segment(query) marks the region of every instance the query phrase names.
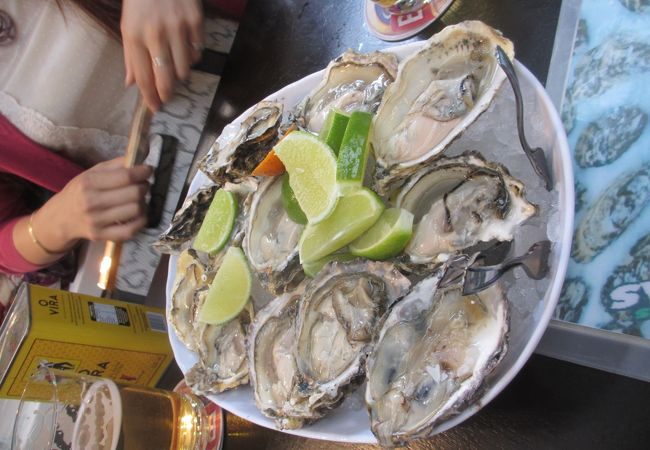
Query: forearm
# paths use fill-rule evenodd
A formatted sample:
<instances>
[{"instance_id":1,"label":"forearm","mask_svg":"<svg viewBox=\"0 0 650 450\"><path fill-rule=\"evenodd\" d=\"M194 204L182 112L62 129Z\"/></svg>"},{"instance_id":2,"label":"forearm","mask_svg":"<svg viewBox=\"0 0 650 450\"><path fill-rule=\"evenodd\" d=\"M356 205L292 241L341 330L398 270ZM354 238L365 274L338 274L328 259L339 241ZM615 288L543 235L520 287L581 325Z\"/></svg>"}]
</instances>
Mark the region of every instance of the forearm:
<instances>
[{"instance_id":1,"label":"forearm","mask_svg":"<svg viewBox=\"0 0 650 450\"><path fill-rule=\"evenodd\" d=\"M54 263L72 249L78 240L68 235L64 227L56 217L56 213L48 202L40 209L36 211L31 215L20 218L14 226L12 236L14 245L19 254L26 260L35 265L44 266Z\"/></svg>"}]
</instances>

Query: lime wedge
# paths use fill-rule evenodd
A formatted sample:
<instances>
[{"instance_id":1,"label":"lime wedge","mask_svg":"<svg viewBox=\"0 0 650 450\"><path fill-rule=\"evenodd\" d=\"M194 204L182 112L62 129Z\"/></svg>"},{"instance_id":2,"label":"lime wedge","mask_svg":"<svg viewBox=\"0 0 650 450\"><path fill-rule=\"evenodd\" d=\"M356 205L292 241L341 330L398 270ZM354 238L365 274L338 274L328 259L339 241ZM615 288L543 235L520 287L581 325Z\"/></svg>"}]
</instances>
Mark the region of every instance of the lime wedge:
<instances>
[{"instance_id":1,"label":"lime wedge","mask_svg":"<svg viewBox=\"0 0 650 450\"><path fill-rule=\"evenodd\" d=\"M413 222L413 214L404 209L398 208L390 208L385 210L377 221L369 230L356 240L351 243L349 247L351 254L368 258L374 260L384 260L397 255L402 251L412 236Z\"/></svg>"},{"instance_id":2,"label":"lime wedge","mask_svg":"<svg viewBox=\"0 0 650 450\"><path fill-rule=\"evenodd\" d=\"M245 255L239 247L229 247L208 291L207 297L200 310L198 320L207 323L217 325L227 322L238 316L249 300L251 289L252 279Z\"/></svg>"},{"instance_id":3,"label":"lime wedge","mask_svg":"<svg viewBox=\"0 0 650 450\"><path fill-rule=\"evenodd\" d=\"M383 202L374 192L366 188L361 188L348 195L340 198L333 213L326 219L316 224L307 225L301 237L299 251L301 263L314 262L338 250L356 239L375 223L384 209Z\"/></svg>"},{"instance_id":4,"label":"lime wedge","mask_svg":"<svg viewBox=\"0 0 650 450\"><path fill-rule=\"evenodd\" d=\"M319 137L327 144L329 145L336 155L338 155L342 140L350 117L338 109L331 109L319 133Z\"/></svg>"},{"instance_id":5,"label":"lime wedge","mask_svg":"<svg viewBox=\"0 0 650 450\"><path fill-rule=\"evenodd\" d=\"M309 223L318 223L330 215L336 205L338 197L338 189L336 181L336 159L330 147L317 137L308 132L300 131L293 131L275 146L276 154L284 164L289 174L289 182L297 200Z\"/></svg>"},{"instance_id":6,"label":"lime wedge","mask_svg":"<svg viewBox=\"0 0 650 450\"><path fill-rule=\"evenodd\" d=\"M222 249L229 240L237 213L237 202L234 193L220 189L216 193L210 205L195 239L192 246L194 249L208 253L213 255Z\"/></svg>"},{"instance_id":7,"label":"lime wedge","mask_svg":"<svg viewBox=\"0 0 650 450\"><path fill-rule=\"evenodd\" d=\"M282 181L281 196L283 205L289 217L292 221L303 225L307 224L307 219L299 204L289 183L289 177L287 173L282 175Z\"/></svg>"},{"instance_id":8,"label":"lime wedge","mask_svg":"<svg viewBox=\"0 0 650 450\"><path fill-rule=\"evenodd\" d=\"M322 268L327 264L332 261L347 262L352 260L357 257L349 253L335 253L337 254L332 254L313 262L305 262L302 267L305 274L310 277L315 277Z\"/></svg>"},{"instance_id":9,"label":"lime wedge","mask_svg":"<svg viewBox=\"0 0 650 450\"><path fill-rule=\"evenodd\" d=\"M372 115L366 112L356 111L351 114L341 145L338 156L336 177L342 194L348 193L362 186L364 178L368 156L369 146L369 135L372 119Z\"/></svg>"}]
</instances>

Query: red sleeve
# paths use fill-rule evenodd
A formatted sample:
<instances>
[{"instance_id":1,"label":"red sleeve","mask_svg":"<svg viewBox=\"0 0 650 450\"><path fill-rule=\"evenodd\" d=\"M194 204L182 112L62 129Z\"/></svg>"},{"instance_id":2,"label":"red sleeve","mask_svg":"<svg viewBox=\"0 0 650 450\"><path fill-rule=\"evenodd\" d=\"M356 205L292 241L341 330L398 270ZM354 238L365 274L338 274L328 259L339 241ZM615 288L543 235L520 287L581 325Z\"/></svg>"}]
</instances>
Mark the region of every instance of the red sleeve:
<instances>
[{"instance_id":1,"label":"red sleeve","mask_svg":"<svg viewBox=\"0 0 650 450\"><path fill-rule=\"evenodd\" d=\"M37 266L24 259L17 250L13 242L13 230L17 220L22 216L32 213L26 207L20 192L16 192L16 185L3 175L10 174L31 182L53 192L59 192L67 183L72 178L83 171L81 167L31 140L24 135L0 113L0 272L16 274L32 272L47 266Z\"/></svg>"},{"instance_id":2,"label":"red sleeve","mask_svg":"<svg viewBox=\"0 0 650 450\"><path fill-rule=\"evenodd\" d=\"M26 260L17 250L13 241L13 230L16 223L21 217L17 217L0 223L0 271L11 274L19 274L33 272L47 266L36 265ZM3 200L0 200L0 208L2 208Z\"/></svg>"},{"instance_id":3,"label":"red sleeve","mask_svg":"<svg viewBox=\"0 0 650 450\"><path fill-rule=\"evenodd\" d=\"M15 184L10 181L0 173L0 271L5 273L16 274L32 272L40 269L44 266L35 265L24 259L15 247L13 240L13 230L16 223L22 216L30 213L24 205L24 199L20 192L15 192Z\"/></svg>"}]
</instances>

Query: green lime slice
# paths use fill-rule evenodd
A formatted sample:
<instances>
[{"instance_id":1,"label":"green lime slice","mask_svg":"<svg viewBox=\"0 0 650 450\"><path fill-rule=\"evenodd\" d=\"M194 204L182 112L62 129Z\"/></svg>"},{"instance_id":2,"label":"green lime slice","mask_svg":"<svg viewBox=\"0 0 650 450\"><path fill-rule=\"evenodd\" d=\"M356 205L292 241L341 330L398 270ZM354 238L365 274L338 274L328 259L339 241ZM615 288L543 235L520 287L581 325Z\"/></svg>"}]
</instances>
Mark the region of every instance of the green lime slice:
<instances>
[{"instance_id":1,"label":"green lime slice","mask_svg":"<svg viewBox=\"0 0 650 450\"><path fill-rule=\"evenodd\" d=\"M336 178L339 184L339 188L342 194L345 194L362 187L367 163L369 148L369 135L372 119L372 115L366 112L356 111L351 114L340 148L337 161L337 167Z\"/></svg>"},{"instance_id":2,"label":"green lime slice","mask_svg":"<svg viewBox=\"0 0 650 450\"><path fill-rule=\"evenodd\" d=\"M351 254L374 260L384 260L397 255L402 251L412 236L413 224L413 214L404 209L398 208L390 208L385 210L375 224L364 234L349 245L349 249Z\"/></svg>"},{"instance_id":3,"label":"green lime slice","mask_svg":"<svg viewBox=\"0 0 650 450\"><path fill-rule=\"evenodd\" d=\"M322 268L327 264L332 261L347 262L352 260L357 257L349 253L335 253L337 254L332 254L313 262L305 262L302 267L305 274L310 277L315 277Z\"/></svg>"},{"instance_id":4,"label":"green lime slice","mask_svg":"<svg viewBox=\"0 0 650 450\"><path fill-rule=\"evenodd\" d=\"M209 289L208 293L199 313L198 320L207 323L217 325L227 322L238 316L249 300L251 291L252 279L246 258L242 250L237 247L230 247L227 251Z\"/></svg>"},{"instance_id":5,"label":"green lime slice","mask_svg":"<svg viewBox=\"0 0 650 450\"><path fill-rule=\"evenodd\" d=\"M233 193L220 188L216 193L210 205L195 239L192 246L194 249L208 253L213 255L222 249L229 240L237 213L237 202Z\"/></svg>"},{"instance_id":6,"label":"green lime slice","mask_svg":"<svg viewBox=\"0 0 650 450\"><path fill-rule=\"evenodd\" d=\"M383 202L374 192L366 188L361 188L348 195L340 198L333 213L326 219L316 224L307 225L301 237L299 251L301 263L314 262L326 256L347 245L356 239L375 223L384 209Z\"/></svg>"},{"instance_id":7,"label":"green lime slice","mask_svg":"<svg viewBox=\"0 0 650 450\"><path fill-rule=\"evenodd\" d=\"M281 196L283 205L290 219L294 222L304 225L308 222L306 217L300 206L290 185L288 172L282 175L282 181Z\"/></svg>"},{"instance_id":8,"label":"green lime slice","mask_svg":"<svg viewBox=\"0 0 650 450\"><path fill-rule=\"evenodd\" d=\"M349 116L341 111L336 109L330 109L327 117L319 133L319 137L334 151L335 155L338 155L342 140L349 120Z\"/></svg>"},{"instance_id":9,"label":"green lime slice","mask_svg":"<svg viewBox=\"0 0 650 450\"><path fill-rule=\"evenodd\" d=\"M296 198L309 223L318 223L330 215L336 206L339 194L336 179L336 159L330 147L317 137L308 132L300 131L294 131L289 134L275 146L274 150L285 166L289 175L289 182Z\"/></svg>"}]
</instances>

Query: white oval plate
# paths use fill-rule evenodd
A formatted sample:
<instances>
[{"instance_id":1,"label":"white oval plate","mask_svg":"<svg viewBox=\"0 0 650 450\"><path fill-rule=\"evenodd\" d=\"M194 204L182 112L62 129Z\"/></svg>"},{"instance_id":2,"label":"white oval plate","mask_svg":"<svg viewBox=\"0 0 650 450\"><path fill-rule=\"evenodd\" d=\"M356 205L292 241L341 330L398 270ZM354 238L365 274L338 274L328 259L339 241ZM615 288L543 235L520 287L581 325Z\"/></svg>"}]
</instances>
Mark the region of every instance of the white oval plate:
<instances>
[{"instance_id":1,"label":"white oval plate","mask_svg":"<svg viewBox=\"0 0 650 450\"><path fill-rule=\"evenodd\" d=\"M554 310L564 279L570 251L573 226L574 197L572 168L566 136L558 115L544 89L534 76L522 64L515 62L525 100L527 136L532 145L544 148L551 165L556 187L551 193L545 191L523 155L517 136L513 97L506 79L490 108L448 148L445 154L455 154L468 149L478 149L489 159L506 165L513 175L526 183L528 199L535 203L551 205L541 209L541 215L529 221L515 233L515 251L520 255L534 242L547 237L553 242L549 276L540 282L532 282L519 273L517 269L504 280L511 306L508 352L500 364L486 380L486 388L480 398L457 415L438 426L434 432L441 432L464 421L495 397L515 376L531 355L545 330ZM368 414L359 394L355 392L339 407L320 420L303 428L283 432L311 438L354 443L375 443L376 439L370 430ZM208 397L230 412L259 425L275 429L274 422L260 413L255 405L251 388L247 386ZM317 85L325 71L319 71L289 85L265 99L285 103L285 111L290 110ZM178 365L184 374L197 362L197 355L187 349L170 329L170 342ZM402 59L423 46L422 41L386 49ZM176 255L169 259L167 283L167 308L170 303L170 290L176 271ZM489 124L487 130L496 129L508 135L495 140L477 132L479 122ZM210 180L199 171L190 185L189 195ZM507 141L510 151L501 151L501 141ZM248 111L232 122L238 124ZM518 165L513 167L515 159Z\"/></svg>"}]
</instances>

